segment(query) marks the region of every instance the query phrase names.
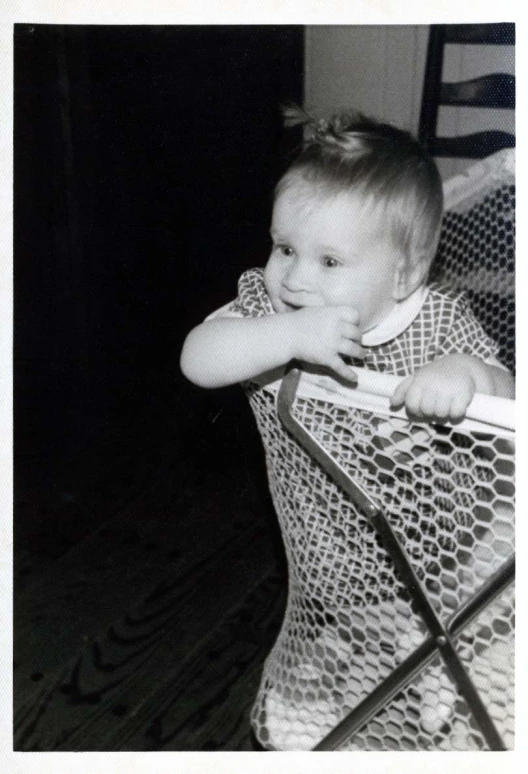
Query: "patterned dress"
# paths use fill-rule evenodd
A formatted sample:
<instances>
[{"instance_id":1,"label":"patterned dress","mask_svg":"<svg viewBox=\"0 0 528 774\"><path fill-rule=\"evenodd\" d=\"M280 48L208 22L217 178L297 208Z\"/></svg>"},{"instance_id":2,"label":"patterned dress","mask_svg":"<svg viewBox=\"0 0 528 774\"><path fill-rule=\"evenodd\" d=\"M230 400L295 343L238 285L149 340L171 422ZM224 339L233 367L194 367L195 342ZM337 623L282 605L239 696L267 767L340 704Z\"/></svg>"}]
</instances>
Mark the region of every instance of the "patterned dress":
<instances>
[{"instance_id":1,"label":"patterned dress","mask_svg":"<svg viewBox=\"0 0 528 774\"><path fill-rule=\"evenodd\" d=\"M404 376L411 374L417 369L445 355L459 353L470 354L487 362L498 354L498 345L487 335L471 310L467 298L463 293L443 288L437 284L432 284L420 298L420 306L415 317L405 328L389 340L369 345L367 336L363 343L366 353L365 360L360 362L364 367ZM238 282L238 298L215 313L210 317L258 317L274 313L264 282L263 269L256 268L245 271Z\"/></svg>"}]
</instances>

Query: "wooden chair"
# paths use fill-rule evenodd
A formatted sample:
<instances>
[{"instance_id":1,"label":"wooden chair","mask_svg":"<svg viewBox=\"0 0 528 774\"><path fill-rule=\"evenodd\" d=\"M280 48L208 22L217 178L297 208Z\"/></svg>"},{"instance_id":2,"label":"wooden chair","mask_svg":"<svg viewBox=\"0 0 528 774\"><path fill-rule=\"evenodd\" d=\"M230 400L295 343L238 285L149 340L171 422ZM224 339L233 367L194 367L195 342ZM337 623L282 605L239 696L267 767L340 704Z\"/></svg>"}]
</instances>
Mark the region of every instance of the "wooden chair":
<instances>
[{"instance_id":1,"label":"wooden chair","mask_svg":"<svg viewBox=\"0 0 528 774\"><path fill-rule=\"evenodd\" d=\"M420 139L432 156L476 159L485 157L501 149L515 147L515 136L509 132L494 130L486 130L457 137L436 136L440 106L455 106L475 108L500 108L513 110L515 106L515 77L506 73L490 73L473 79L452 83L442 81L445 48L446 44L459 45L515 45L515 25L511 23L476 25L432 25L428 45L419 133Z\"/></svg>"}]
</instances>

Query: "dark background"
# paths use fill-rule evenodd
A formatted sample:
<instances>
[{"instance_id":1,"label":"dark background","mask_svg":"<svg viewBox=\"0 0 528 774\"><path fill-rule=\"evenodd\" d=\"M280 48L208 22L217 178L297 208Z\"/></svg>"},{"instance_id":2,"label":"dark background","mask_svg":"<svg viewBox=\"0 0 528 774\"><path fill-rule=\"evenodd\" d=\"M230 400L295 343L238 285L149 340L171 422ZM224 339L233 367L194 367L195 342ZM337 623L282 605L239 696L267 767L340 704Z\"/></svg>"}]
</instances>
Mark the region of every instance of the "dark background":
<instances>
[{"instance_id":1,"label":"dark background","mask_svg":"<svg viewBox=\"0 0 528 774\"><path fill-rule=\"evenodd\" d=\"M175 379L183 335L212 309L233 297L241 270L265 262L270 210L270 193L283 164L286 147L279 111L281 101L302 98L302 30L288 27L76 27L16 25L15 38L15 364L21 369L16 388L35 386L42 406L55 402L50 432L69 426L68 410L79 407L95 418L128 409L135 400L147 400L152 369L171 363Z\"/></svg>"},{"instance_id":2,"label":"dark background","mask_svg":"<svg viewBox=\"0 0 528 774\"><path fill-rule=\"evenodd\" d=\"M280 625L284 575L278 532L266 485L262 447L247 402L239 386L209 392L188 384L178 369L185 334L206 315L235 296L239 273L266 260L272 188L300 136L283 130L279 104L289 100L302 101L303 35L302 27L184 27L15 25L14 144L14 460L15 750L250 749L248 715L262 664ZM129 625L129 609L143 610L150 657ZM172 601L159 607L160 583ZM220 718L221 729L211 730L211 718ZM123 632L117 654L114 630ZM168 713L163 725L158 713L164 705ZM221 708L210 714L208 702Z\"/></svg>"}]
</instances>

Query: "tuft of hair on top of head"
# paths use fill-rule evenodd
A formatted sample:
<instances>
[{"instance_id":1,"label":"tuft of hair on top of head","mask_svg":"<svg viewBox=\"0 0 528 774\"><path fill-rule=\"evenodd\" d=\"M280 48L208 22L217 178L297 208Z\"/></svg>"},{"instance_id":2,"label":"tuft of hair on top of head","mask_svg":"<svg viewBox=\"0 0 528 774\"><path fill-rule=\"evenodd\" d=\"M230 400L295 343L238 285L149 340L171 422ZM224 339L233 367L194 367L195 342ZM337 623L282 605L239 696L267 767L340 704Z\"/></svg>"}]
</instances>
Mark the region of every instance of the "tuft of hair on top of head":
<instances>
[{"instance_id":1,"label":"tuft of hair on top of head","mask_svg":"<svg viewBox=\"0 0 528 774\"><path fill-rule=\"evenodd\" d=\"M390 124L381 122L367 116L359 111L347 110L332 115L328 118L317 118L300 106L294 104L282 105L282 113L285 127L289 128L299 126L304 129L304 147L314 144L338 149L345 153L361 153L369 149L369 143L373 143L379 149L381 144L389 142L396 145L413 144L417 143L410 133L395 127Z\"/></svg>"},{"instance_id":2,"label":"tuft of hair on top of head","mask_svg":"<svg viewBox=\"0 0 528 774\"><path fill-rule=\"evenodd\" d=\"M290 103L281 109L286 127L303 127L304 141L300 151L276 187L275 196L300 178L314 186L319 191L334 194L346 191L353 192L384 211L395 245L406 257L410 271L420 264L429 269L437 249L443 212L443 192L441 179L436 164L416 138L411 133L369 117L355 110L347 110L335 113L328 118L317 118L301 107Z\"/></svg>"}]
</instances>

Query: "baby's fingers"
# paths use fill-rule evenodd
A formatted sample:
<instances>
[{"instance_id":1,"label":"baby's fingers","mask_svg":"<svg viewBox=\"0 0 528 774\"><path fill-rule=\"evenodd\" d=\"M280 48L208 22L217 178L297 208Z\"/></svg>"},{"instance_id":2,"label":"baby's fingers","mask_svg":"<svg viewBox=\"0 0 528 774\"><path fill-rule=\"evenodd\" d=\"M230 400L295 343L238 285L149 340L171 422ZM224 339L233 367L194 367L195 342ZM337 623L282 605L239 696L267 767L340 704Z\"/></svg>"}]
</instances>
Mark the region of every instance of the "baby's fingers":
<instances>
[{"instance_id":1,"label":"baby's fingers","mask_svg":"<svg viewBox=\"0 0 528 774\"><path fill-rule=\"evenodd\" d=\"M403 406L405 402L406 395L411 384L413 377L409 376L402 380L394 392L390 400L391 407L395 408L399 408Z\"/></svg>"},{"instance_id":2,"label":"baby's fingers","mask_svg":"<svg viewBox=\"0 0 528 774\"><path fill-rule=\"evenodd\" d=\"M405 394L404 401L405 407L408 414L413 417L420 418L429 413L433 407L433 400L430 394L428 395L423 392L416 384L411 384Z\"/></svg>"},{"instance_id":3,"label":"baby's fingers","mask_svg":"<svg viewBox=\"0 0 528 774\"><path fill-rule=\"evenodd\" d=\"M471 401L472 396L469 392L459 391L448 401L448 405L443 407L443 417L453 422L459 421L465 417L467 409Z\"/></svg>"},{"instance_id":4,"label":"baby's fingers","mask_svg":"<svg viewBox=\"0 0 528 774\"><path fill-rule=\"evenodd\" d=\"M358 325L352 322L348 321L342 321L341 326L341 334L345 337L352 340L359 342L361 338L361 332Z\"/></svg>"},{"instance_id":5,"label":"baby's fingers","mask_svg":"<svg viewBox=\"0 0 528 774\"><path fill-rule=\"evenodd\" d=\"M345 381L354 385L357 385L358 380L355 371L351 367L346 365L342 359L337 355L334 360L333 358L329 364L329 365L333 372L339 376Z\"/></svg>"},{"instance_id":6,"label":"baby's fingers","mask_svg":"<svg viewBox=\"0 0 528 774\"><path fill-rule=\"evenodd\" d=\"M338 348L339 354L353 358L362 359L366 356L363 348L361 346L357 341L346 338L342 338Z\"/></svg>"},{"instance_id":7,"label":"baby's fingers","mask_svg":"<svg viewBox=\"0 0 528 774\"><path fill-rule=\"evenodd\" d=\"M408 383L400 385L395 392L391 401L392 407L400 407L404 405L407 412L411 417L442 422L448 421L455 422L461 420L465 415L471 396L463 392L455 394L438 391L430 387L426 388L419 382L405 381Z\"/></svg>"},{"instance_id":8,"label":"baby's fingers","mask_svg":"<svg viewBox=\"0 0 528 774\"><path fill-rule=\"evenodd\" d=\"M422 418L426 416L431 416L434 412L436 397L435 393L430 390L426 390L420 380L410 376L405 379L396 389L391 400L391 406L394 408L400 408L404 405L407 412L410 416L417 418Z\"/></svg>"},{"instance_id":9,"label":"baby's fingers","mask_svg":"<svg viewBox=\"0 0 528 774\"><path fill-rule=\"evenodd\" d=\"M340 307L339 310L339 315L341 319L345 322L352 324L356 327L358 326L360 321L359 316L357 309L350 307Z\"/></svg>"}]
</instances>

